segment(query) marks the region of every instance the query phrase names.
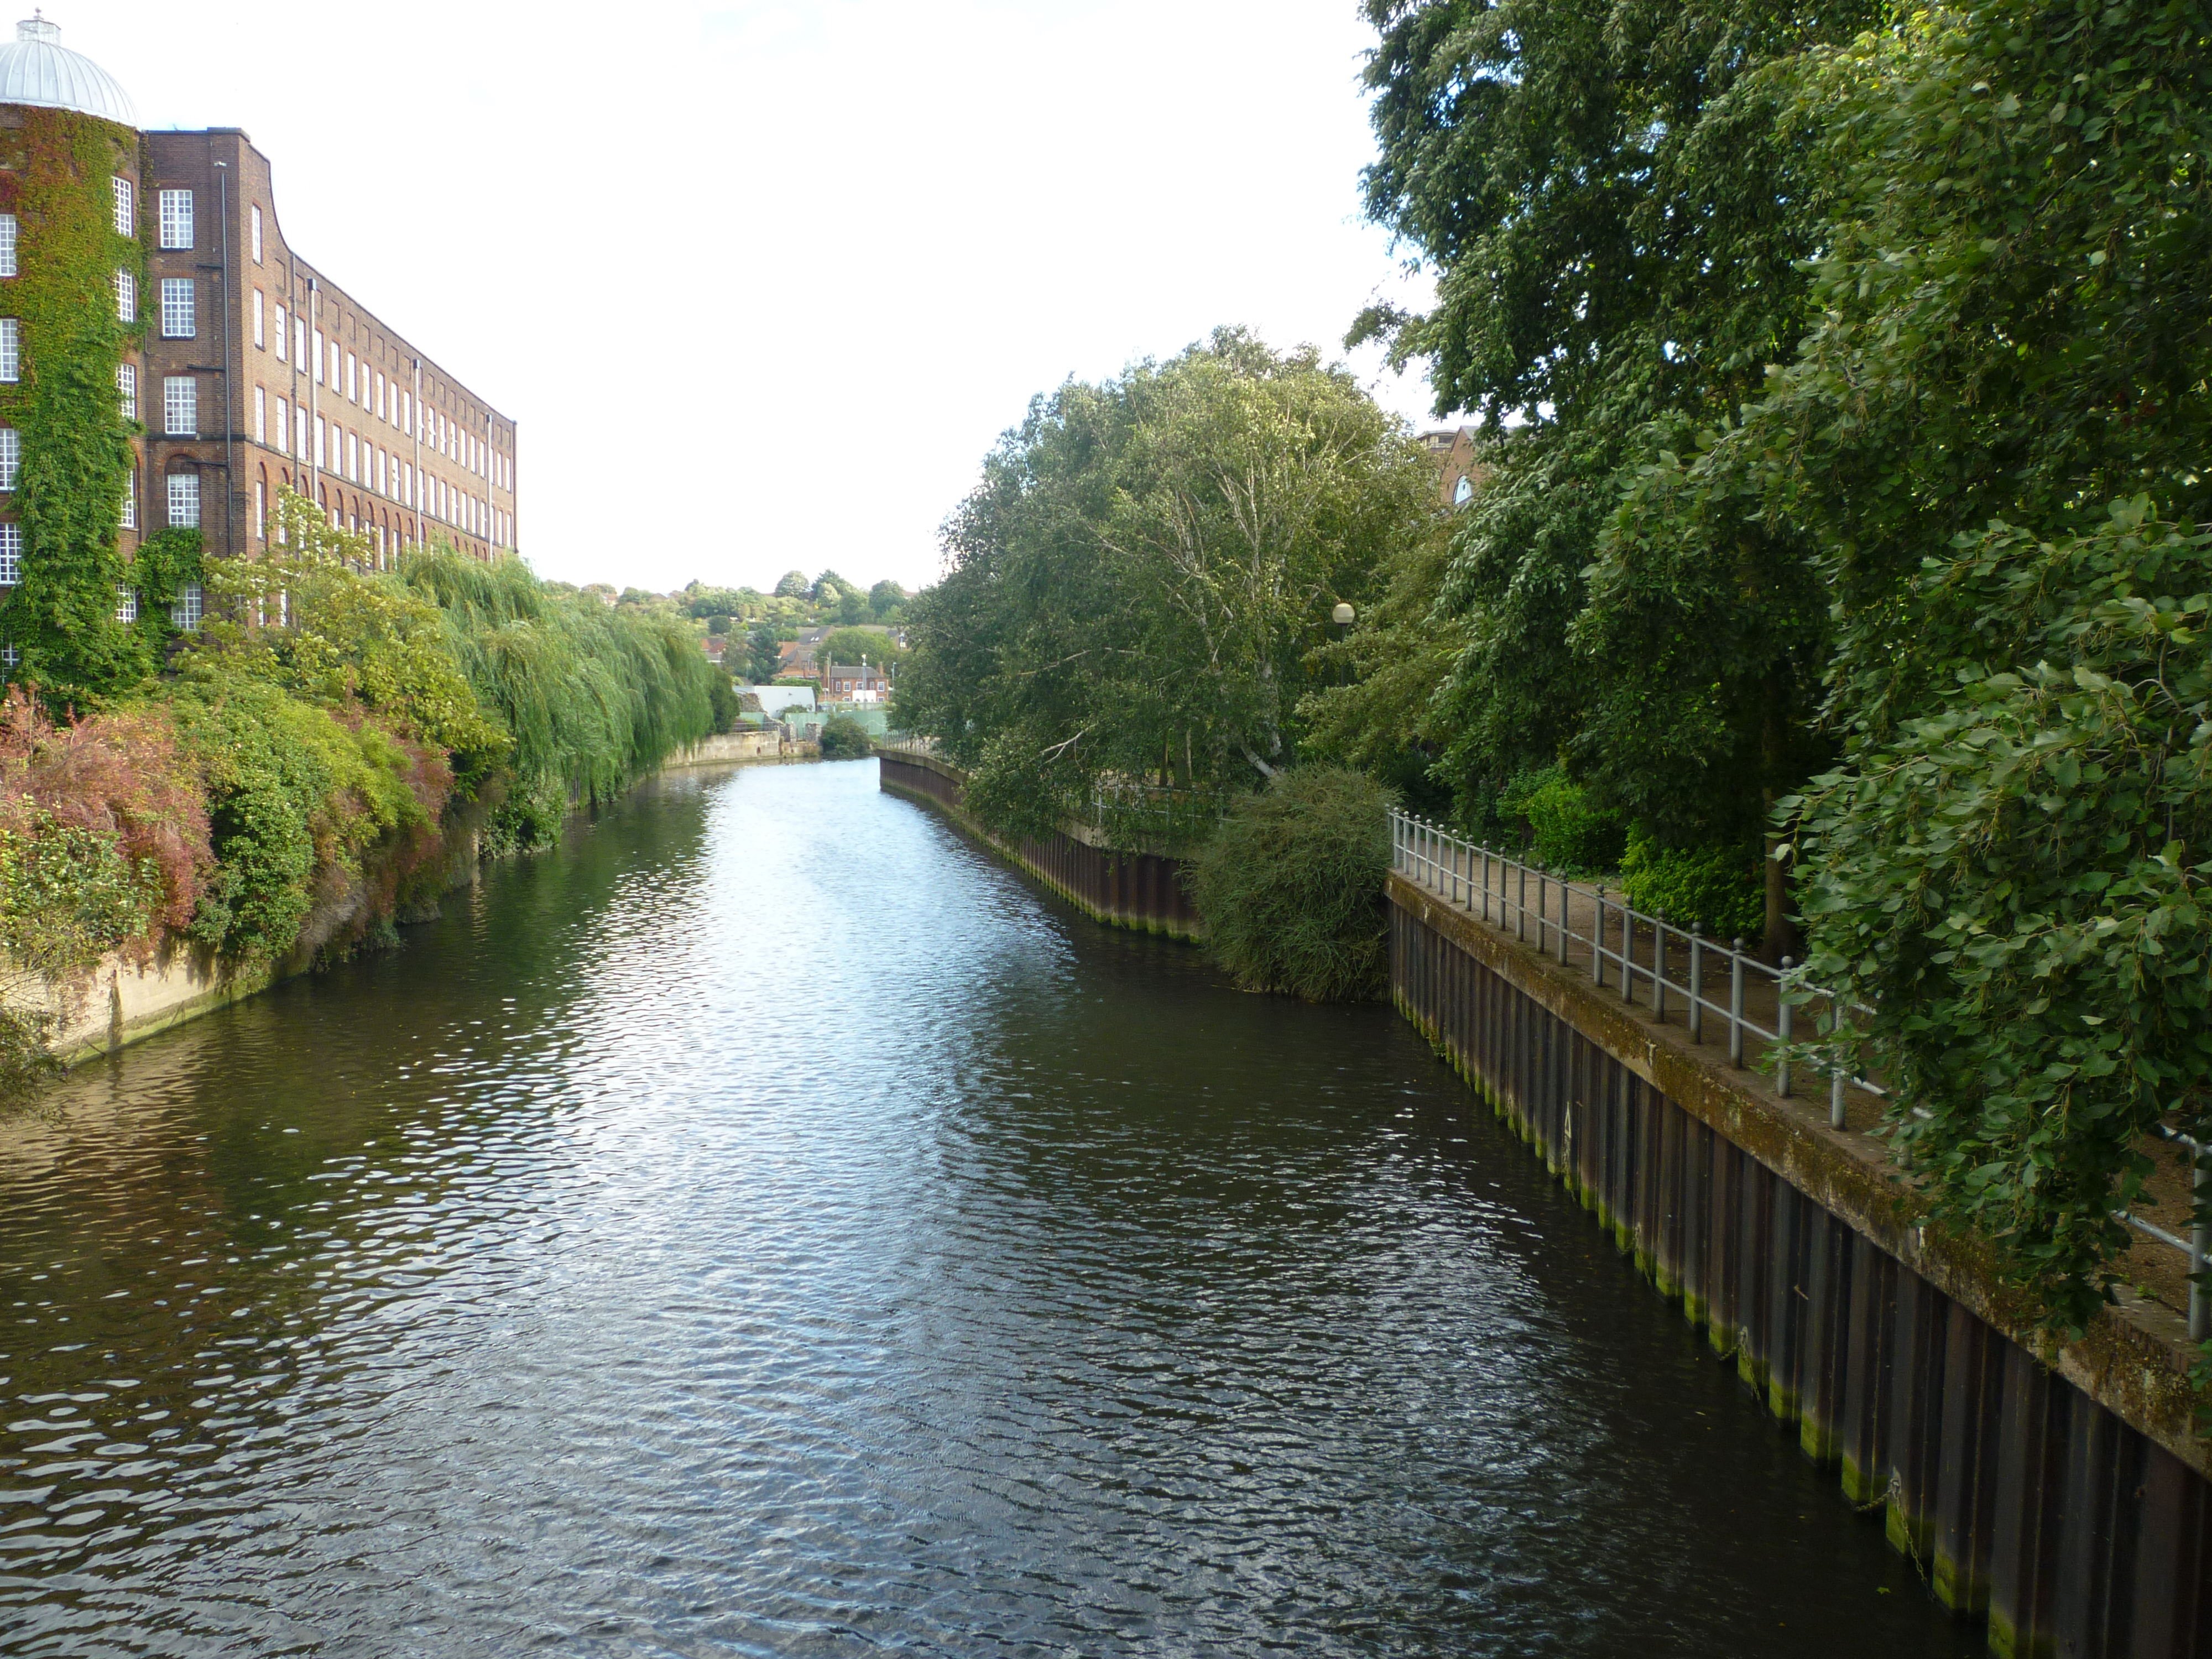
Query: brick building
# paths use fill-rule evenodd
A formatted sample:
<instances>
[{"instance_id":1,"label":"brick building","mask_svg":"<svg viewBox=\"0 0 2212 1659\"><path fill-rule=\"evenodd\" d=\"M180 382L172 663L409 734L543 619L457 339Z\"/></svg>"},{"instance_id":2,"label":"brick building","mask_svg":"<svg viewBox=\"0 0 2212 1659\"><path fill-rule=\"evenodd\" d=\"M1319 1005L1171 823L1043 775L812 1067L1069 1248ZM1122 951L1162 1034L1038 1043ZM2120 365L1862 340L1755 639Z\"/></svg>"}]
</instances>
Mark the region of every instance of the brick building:
<instances>
[{"instance_id":1,"label":"brick building","mask_svg":"<svg viewBox=\"0 0 2212 1659\"><path fill-rule=\"evenodd\" d=\"M143 311L143 344L125 354L118 375L124 416L143 428L119 539L126 554L143 534L169 525L197 525L212 556L253 553L264 544L276 492L288 487L320 504L338 525L369 534L380 562L405 549L441 541L483 558L515 546L515 424L290 247L280 228L270 162L239 129L139 131L128 96L91 61L59 46L57 26L34 19L0 51L0 125L21 123L23 107L72 111L125 129L135 164L110 180L115 228L145 250L144 291L130 271L117 271L115 301L126 323ZM36 259L36 234L25 237L25 263ZM12 365L0 334L0 380ZM0 230L12 255L13 217Z\"/></svg>"},{"instance_id":2,"label":"brick building","mask_svg":"<svg viewBox=\"0 0 2212 1659\"><path fill-rule=\"evenodd\" d=\"M1439 502L1453 507L1467 506L1487 478L1490 469L1474 428L1463 425L1457 428L1431 430L1421 434L1421 441L1438 468Z\"/></svg>"}]
</instances>

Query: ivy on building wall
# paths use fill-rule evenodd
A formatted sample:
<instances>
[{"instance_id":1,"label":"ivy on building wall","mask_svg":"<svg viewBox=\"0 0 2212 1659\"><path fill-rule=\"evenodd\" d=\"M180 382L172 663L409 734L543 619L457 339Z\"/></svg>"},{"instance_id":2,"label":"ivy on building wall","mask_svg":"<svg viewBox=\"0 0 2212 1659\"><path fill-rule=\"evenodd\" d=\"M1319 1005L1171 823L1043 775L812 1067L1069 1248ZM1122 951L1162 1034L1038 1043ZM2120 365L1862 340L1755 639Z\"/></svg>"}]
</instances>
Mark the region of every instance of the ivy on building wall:
<instances>
[{"instance_id":1,"label":"ivy on building wall","mask_svg":"<svg viewBox=\"0 0 2212 1659\"><path fill-rule=\"evenodd\" d=\"M118 592L131 574L117 540L134 457L118 392L118 369L144 325L120 320L113 283L118 270L129 271L141 291L140 318L144 317L144 262L139 242L115 229L111 178L131 175L129 134L108 123L70 112L26 108L14 142L9 194L19 222L20 275L5 286L6 305L22 326L21 380L0 391L0 416L21 434L21 465L12 504L23 531L22 577L0 614L0 633L21 653L15 676L55 696L99 701L139 682L149 669L155 634L118 620Z\"/></svg>"}]
</instances>

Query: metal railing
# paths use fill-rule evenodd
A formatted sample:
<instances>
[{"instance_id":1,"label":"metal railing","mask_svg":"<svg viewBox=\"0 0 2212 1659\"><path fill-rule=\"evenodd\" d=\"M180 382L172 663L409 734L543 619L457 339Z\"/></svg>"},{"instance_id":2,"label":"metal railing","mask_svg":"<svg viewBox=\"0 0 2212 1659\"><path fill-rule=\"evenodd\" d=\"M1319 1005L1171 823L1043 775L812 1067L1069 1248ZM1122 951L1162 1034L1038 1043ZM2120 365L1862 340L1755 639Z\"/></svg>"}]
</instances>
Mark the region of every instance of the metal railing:
<instances>
[{"instance_id":1,"label":"metal railing","mask_svg":"<svg viewBox=\"0 0 2212 1659\"><path fill-rule=\"evenodd\" d=\"M1775 1092L1786 1099L1794 1091L1793 1058L1804 1049L1796 1030L1798 1012L1808 1012L1825 1032L1835 1030L1838 998L1808 981L1787 955L1778 968L1745 952L1741 938L1723 943L1610 897L1605 886L1582 883L1453 835L1435 823L1395 809L1391 812L1393 868L1444 901L1571 968L1580 953L1595 986L1606 987L1609 974L1625 1004L1642 1002L1656 1021L1666 1023L1678 999L1691 1042L1704 1043L1708 1014L1724 1034L1730 1066L1745 1068L1749 1042L1767 1044ZM2212 1298L2203 1282L2212 1249L2212 1224L2198 1219L2185 1240L2127 1212L2118 1215L2140 1233L2182 1251L2189 1263L2189 1328L2191 1341L2212 1337ZM1854 1075L1839 1055L1814 1063L1827 1079L1829 1124L1844 1130L1848 1088L1887 1100L1888 1092L1875 1081ZM2188 1150L2197 1211L2212 1210L2212 1158L2197 1140L2160 1125L2160 1135ZM1763 1024L1750 1011L1747 992L1772 991L1772 1025ZM1726 984L1724 1001L1706 994L1716 978ZM1853 1014L1873 1012L1854 1003Z\"/></svg>"}]
</instances>

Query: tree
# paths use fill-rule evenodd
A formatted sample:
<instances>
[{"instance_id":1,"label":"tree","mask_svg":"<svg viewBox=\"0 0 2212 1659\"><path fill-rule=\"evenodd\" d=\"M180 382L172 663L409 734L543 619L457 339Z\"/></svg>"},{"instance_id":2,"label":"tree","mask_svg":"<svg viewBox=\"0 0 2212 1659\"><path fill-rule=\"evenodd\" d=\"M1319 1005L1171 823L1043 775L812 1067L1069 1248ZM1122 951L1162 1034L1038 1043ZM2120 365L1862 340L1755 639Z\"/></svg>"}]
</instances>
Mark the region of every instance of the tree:
<instances>
[{"instance_id":1,"label":"tree","mask_svg":"<svg viewBox=\"0 0 2212 1659\"><path fill-rule=\"evenodd\" d=\"M1409 438L1340 369L1324 367L1311 350L1278 355L1242 331L1224 330L1164 365L1141 364L1100 386L1073 382L1033 404L1029 418L987 459L982 483L946 525L947 578L915 599L908 622L915 655L900 677L901 722L938 735L969 774L969 805L1001 829L1036 830L1055 825L1103 774L1165 776L1202 787L1254 788L1291 761L1297 743L1297 702L1338 598L1365 599L1385 556L1433 516L1434 471Z\"/></svg>"},{"instance_id":2,"label":"tree","mask_svg":"<svg viewBox=\"0 0 2212 1659\"><path fill-rule=\"evenodd\" d=\"M841 628L824 636L815 647L817 665L836 663L856 666L865 656L869 663L881 669L903 659L906 653L890 635L858 628Z\"/></svg>"},{"instance_id":3,"label":"tree","mask_svg":"<svg viewBox=\"0 0 2212 1659\"><path fill-rule=\"evenodd\" d=\"M1420 251L1437 271L1437 305L1425 316L1370 311L1354 331L1386 337L1398 359L1427 358L1439 410L1473 409L1494 432L1517 422L1466 522L1441 597L1466 632L1448 695L1450 737L1441 767L1470 813L1509 776L1562 759L1598 799L1674 842L1755 842L1767 803L1802 779L1822 752L1805 732L1817 701L1826 610L1803 538L1789 526L1735 526L1721 539L1653 541L1619 512L1625 494L1668 453L1693 453L1698 429L1733 420L1806 326L1808 281L1797 267L1819 244L1820 182L1790 98L1793 69L1809 49L1849 38L1878 15L1866 0L1826 8L1755 0L1368 0L1382 42L1369 72L1382 156L1366 176L1369 213Z\"/></svg>"},{"instance_id":4,"label":"tree","mask_svg":"<svg viewBox=\"0 0 2212 1659\"><path fill-rule=\"evenodd\" d=\"M766 684L774 678L781 665L778 631L771 625L763 623L752 628L747 640L748 655L747 668L750 681L754 684Z\"/></svg>"},{"instance_id":5,"label":"tree","mask_svg":"<svg viewBox=\"0 0 2212 1659\"><path fill-rule=\"evenodd\" d=\"M775 585L774 593L776 597L790 599L805 599L811 597L811 585L803 572L794 569L787 572Z\"/></svg>"},{"instance_id":6,"label":"tree","mask_svg":"<svg viewBox=\"0 0 2212 1659\"><path fill-rule=\"evenodd\" d=\"M869 619L878 623L887 623L896 618L902 610L910 597L903 588L895 581L887 579L878 582L868 591Z\"/></svg>"}]
</instances>

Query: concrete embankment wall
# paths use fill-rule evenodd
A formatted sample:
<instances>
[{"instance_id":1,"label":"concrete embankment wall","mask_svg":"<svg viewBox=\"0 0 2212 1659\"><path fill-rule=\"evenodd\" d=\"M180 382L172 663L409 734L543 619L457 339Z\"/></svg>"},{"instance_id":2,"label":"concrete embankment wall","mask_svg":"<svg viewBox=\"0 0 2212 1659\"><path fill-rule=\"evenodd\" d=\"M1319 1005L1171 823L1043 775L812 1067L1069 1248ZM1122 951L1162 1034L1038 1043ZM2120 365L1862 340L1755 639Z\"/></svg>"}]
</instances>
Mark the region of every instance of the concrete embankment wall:
<instances>
[{"instance_id":1,"label":"concrete embankment wall","mask_svg":"<svg viewBox=\"0 0 2212 1659\"><path fill-rule=\"evenodd\" d=\"M2077 1344L2055 1346L2002 1291L1971 1246L1921 1224L1922 1207L1869 1137L1831 1130L1820 1116L1689 1046L1664 1026L1402 876L1393 875L1389 896L1395 1000L1734 1366L1817 1463L1836 1469L1849 1499L1882 1516L1891 1541L1922 1564L1937 1595L1963 1614L1987 1616L1990 1648L2000 1654L2168 1659L2212 1652L2212 1457L2197 1432L2188 1355L2170 1315L2148 1304L2112 1309Z\"/></svg>"},{"instance_id":2,"label":"concrete embankment wall","mask_svg":"<svg viewBox=\"0 0 2212 1659\"><path fill-rule=\"evenodd\" d=\"M781 759L797 747L785 743L779 732L765 730L740 732L713 736L675 752L665 764L664 769L680 769L712 765Z\"/></svg>"},{"instance_id":3,"label":"concrete embankment wall","mask_svg":"<svg viewBox=\"0 0 2212 1659\"><path fill-rule=\"evenodd\" d=\"M963 804L963 781L959 770L927 755L887 750L879 757L881 788L937 807L966 831L1097 919L1109 924L1195 940L1200 935L1200 920L1186 889L1183 860L1153 853L1121 851L1096 845L1074 834L1060 833L1046 841L1026 841L1012 847L987 834L967 815Z\"/></svg>"}]
</instances>

